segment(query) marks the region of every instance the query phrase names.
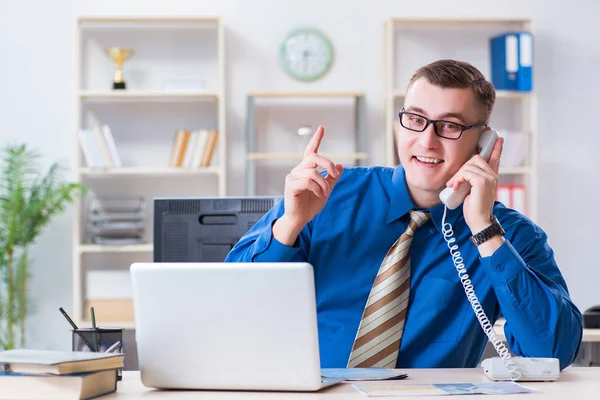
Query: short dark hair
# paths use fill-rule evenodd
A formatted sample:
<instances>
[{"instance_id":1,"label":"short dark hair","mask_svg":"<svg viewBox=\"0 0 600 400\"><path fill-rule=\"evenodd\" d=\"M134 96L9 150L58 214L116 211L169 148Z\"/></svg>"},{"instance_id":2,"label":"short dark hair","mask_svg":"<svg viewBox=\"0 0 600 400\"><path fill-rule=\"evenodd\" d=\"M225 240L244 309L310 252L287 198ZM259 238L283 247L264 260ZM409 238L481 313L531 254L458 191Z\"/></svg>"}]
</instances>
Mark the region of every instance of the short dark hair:
<instances>
[{"instance_id":1,"label":"short dark hair","mask_svg":"<svg viewBox=\"0 0 600 400\"><path fill-rule=\"evenodd\" d=\"M418 78L425 78L430 84L445 88L470 88L473 92L477 107L480 108L482 118L484 122L488 122L492 112L495 103L496 95L494 86L486 80L482 73L474 66L466 62L448 59L444 59L433 62L422 67L417 70L412 77L408 86L409 88Z\"/></svg>"}]
</instances>

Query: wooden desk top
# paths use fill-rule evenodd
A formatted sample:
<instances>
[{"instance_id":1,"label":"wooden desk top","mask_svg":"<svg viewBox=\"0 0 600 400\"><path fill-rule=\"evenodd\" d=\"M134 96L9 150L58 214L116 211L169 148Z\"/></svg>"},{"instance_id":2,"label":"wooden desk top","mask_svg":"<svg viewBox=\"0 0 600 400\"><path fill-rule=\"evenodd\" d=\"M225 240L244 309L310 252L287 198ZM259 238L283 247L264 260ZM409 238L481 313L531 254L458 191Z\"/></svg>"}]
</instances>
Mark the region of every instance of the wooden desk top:
<instances>
[{"instance_id":1,"label":"wooden desk top","mask_svg":"<svg viewBox=\"0 0 600 400\"><path fill-rule=\"evenodd\" d=\"M228 400L239 399L288 399L292 400L323 399L360 399L364 400L368 398L353 388L351 383L343 383L312 393L259 392L185 391L164 391L147 388L142 385L138 372L125 371L123 375L123 381L119 382L117 392L98 399L203 399L207 398ZM570 367L561 373L559 380L552 382L521 382L520 384L536 391L533 393L518 395L485 395L481 399L490 400L497 399L506 400L517 398L525 400L550 399L564 399L576 396L577 400L600 399L600 368L590 367ZM394 385L406 383L478 382L491 382L479 367L471 369L414 369L404 370L410 377L400 381L388 381L384 384ZM474 399L473 395L453 395L451 399ZM432 396L431 398L440 398L440 396Z\"/></svg>"}]
</instances>

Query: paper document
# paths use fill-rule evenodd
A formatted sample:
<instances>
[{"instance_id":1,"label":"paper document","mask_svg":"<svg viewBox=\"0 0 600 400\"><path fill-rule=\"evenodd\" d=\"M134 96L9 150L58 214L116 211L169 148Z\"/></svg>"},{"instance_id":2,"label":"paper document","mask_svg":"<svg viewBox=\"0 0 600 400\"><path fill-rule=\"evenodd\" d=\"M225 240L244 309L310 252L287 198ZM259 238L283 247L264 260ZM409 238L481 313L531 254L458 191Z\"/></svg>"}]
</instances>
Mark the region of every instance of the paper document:
<instances>
[{"instance_id":1,"label":"paper document","mask_svg":"<svg viewBox=\"0 0 600 400\"><path fill-rule=\"evenodd\" d=\"M428 384L410 384L382 385L378 384L368 385L354 384L353 387L367 397L400 396L423 396L446 395L485 394L507 394L530 393L534 391L514 382L491 382L489 383L450 383Z\"/></svg>"},{"instance_id":2,"label":"paper document","mask_svg":"<svg viewBox=\"0 0 600 400\"><path fill-rule=\"evenodd\" d=\"M328 378L339 378L350 381L386 380L399 379L403 379L407 377L407 374L402 372L389 369L379 368L321 368L321 376Z\"/></svg>"}]
</instances>

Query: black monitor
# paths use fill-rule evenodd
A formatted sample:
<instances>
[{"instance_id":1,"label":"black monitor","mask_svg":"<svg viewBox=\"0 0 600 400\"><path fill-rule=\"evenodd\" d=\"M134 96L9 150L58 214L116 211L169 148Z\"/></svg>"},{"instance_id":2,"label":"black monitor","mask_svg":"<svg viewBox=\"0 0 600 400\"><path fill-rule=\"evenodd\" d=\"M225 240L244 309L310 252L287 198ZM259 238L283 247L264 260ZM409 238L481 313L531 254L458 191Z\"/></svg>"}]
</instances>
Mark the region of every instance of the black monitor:
<instances>
[{"instance_id":1,"label":"black monitor","mask_svg":"<svg viewBox=\"0 0 600 400\"><path fill-rule=\"evenodd\" d=\"M194 198L154 198L153 245L153 262L222 262L233 247L246 232L268 211L279 201L282 197L216 197Z\"/></svg>"}]
</instances>

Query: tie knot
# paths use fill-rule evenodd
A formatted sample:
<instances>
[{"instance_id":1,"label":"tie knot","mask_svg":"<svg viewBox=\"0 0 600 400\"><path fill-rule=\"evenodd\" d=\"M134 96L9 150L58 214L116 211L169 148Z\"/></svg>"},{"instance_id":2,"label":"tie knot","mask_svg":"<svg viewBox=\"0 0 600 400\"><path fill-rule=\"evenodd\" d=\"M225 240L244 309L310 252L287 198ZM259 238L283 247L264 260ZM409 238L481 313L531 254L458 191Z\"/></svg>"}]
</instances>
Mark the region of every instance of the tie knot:
<instances>
[{"instance_id":1,"label":"tie knot","mask_svg":"<svg viewBox=\"0 0 600 400\"><path fill-rule=\"evenodd\" d=\"M416 224L416 228L418 228L425 224L431 217L430 213L421 211L412 210L411 212L410 210L410 219Z\"/></svg>"}]
</instances>

